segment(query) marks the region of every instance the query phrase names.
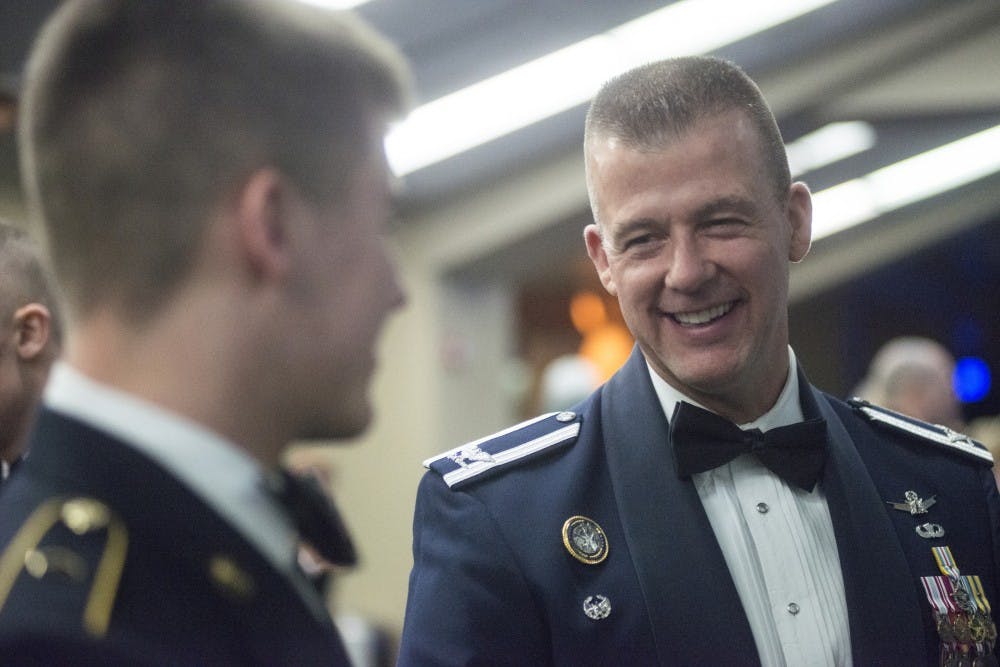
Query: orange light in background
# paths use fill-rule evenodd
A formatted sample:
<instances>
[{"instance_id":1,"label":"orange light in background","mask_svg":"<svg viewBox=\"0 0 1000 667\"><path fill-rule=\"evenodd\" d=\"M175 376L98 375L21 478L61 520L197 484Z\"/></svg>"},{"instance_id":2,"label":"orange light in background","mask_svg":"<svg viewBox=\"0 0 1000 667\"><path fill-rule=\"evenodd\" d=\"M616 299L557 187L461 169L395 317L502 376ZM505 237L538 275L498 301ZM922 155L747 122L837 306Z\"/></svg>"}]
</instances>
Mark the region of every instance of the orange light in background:
<instances>
[{"instance_id":1,"label":"orange light in background","mask_svg":"<svg viewBox=\"0 0 1000 667\"><path fill-rule=\"evenodd\" d=\"M591 363L598 373L598 383L604 382L614 374L628 358L633 345L633 339L625 326L609 320L603 298L591 291L581 291L573 295L570 302L570 316L574 326L583 338L579 350L579 355Z\"/></svg>"},{"instance_id":2,"label":"orange light in background","mask_svg":"<svg viewBox=\"0 0 1000 667\"><path fill-rule=\"evenodd\" d=\"M596 368L600 377L600 382L604 382L619 369L626 360L631 352L633 344L631 336L626 328L620 325L610 323L586 335L580 347L580 355L592 363Z\"/></svg>"},{"instance_id":3,"label":"orange light in background","mask_svg":"<svg viewBox=\"0 0 1000 667\"><path fill-rule=\"evenodd\" d=\"M586 336L590 332L606 324L607 320L607 312L603 301L600 296L591 291L580 291L573 295L570 302L570 315L573 325L582 336Z\"/></svg>"}]
</instances>

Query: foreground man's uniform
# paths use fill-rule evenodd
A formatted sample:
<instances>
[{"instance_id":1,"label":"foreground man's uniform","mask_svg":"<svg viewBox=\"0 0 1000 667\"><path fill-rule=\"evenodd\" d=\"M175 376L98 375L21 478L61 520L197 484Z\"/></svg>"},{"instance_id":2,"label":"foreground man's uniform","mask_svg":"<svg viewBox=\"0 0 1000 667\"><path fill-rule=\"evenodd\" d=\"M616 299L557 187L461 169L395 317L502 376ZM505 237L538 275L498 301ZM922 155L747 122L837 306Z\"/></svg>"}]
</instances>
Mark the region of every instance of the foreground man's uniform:
<instances>
[{"instance_id":1,"label":"foreground man's uniform","mask_svg":"<svg viewBox=\"0 0 1000 667\"><path fill-rule=\"evenodd\" d=\"M274 546L264 551L241 527L145 451L87 423L51 409L43 409L31 445L31 454L0 492L4 519L0 528L0 544L8 545L0 558L0 641L16 636L14 643L4 645L16 655L30 656L38 664L89 664L350 665L321 598L295 566L296 544L292 527L277 503L258 516L275 519ZM256 489L250 476L242 502L231 510L246 513ZM267 503L270 499L262 484L256 501ZM241 473L254 474L253 464L245 460ZM231 481L238 473L228 470Z\"/></svg>"},{"instance_id":2,"label":"foreground man's uniform","mask_svg":"<svg viewBox=\"0 0 1000 667\"><path fill-rule=\"evenodd\" d=\"M414 523L414 558L400 664L405 665L625 665L758 664L758 654L744 609L692 479L677 476L668 427L639 350L609 382L571 412L555 414L432 459L419 491ZM979 585L975 612L952 611L948 622L988 621L987 603L997 603L1000 554L1000 502L985 452L932 426L917 424L860 404L850 406L815 389L799 374L802 415L826 420L828 453L819 484L829 506L844 585L853 665L938 665L944 648L975 656L976 642L956 638L954 629L937 627L940 617L925 586L949 585L938 559L951 553L961 581ZM788 614L822 601L797 599ZM980 650L986 652L991 631L986 624ZM954 605L950 595L938 603Z\"/></svg>"}]
</instances>

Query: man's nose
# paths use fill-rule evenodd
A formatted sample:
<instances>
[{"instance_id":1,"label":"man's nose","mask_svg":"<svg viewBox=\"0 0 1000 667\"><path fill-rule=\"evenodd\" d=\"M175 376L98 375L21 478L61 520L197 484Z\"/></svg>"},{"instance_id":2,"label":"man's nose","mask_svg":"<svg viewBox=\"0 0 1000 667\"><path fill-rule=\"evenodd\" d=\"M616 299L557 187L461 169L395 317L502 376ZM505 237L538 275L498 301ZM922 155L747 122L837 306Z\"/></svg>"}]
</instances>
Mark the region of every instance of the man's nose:
<instances>
[{"instance_id":1,"label":"man's nose","mask_svg":"<svg viewBox=\"0 0 1000 667\"><path fill-rule=\"evenodd\" d=\"M702 286L711 276L713 272L713 265L706 256L697 239L681 239L676 239L669 245L667 261L668 265L665 277L665 284L668 288L681 292L693 292Z\"/></svg>"}]
</instances>

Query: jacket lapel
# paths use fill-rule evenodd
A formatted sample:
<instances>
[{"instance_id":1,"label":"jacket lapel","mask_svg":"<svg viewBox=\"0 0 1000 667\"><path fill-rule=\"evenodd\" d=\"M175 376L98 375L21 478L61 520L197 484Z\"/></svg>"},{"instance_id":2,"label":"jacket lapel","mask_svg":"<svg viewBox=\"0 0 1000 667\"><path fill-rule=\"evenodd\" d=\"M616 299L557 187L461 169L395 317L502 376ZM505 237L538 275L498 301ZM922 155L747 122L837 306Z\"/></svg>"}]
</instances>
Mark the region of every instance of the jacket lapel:
<instances>
[{"instance_id":1,"label":"jacket lapel","mask_svg":"<svg viewBox=\"0 0 1000 667\"><path fill-rule=\"evenodd\" d=\"M800 376L802 386L809 389L801 392L804 413L816 409L827 422L829 441L829 455L821 483L827 498L838 548L845 589L854 665L875 664L890 655L896 664L920 664L926 659L920 608L908 563L874 484L842 422L822 394L805 382L804 376Z\"/></svg>"},{"instance_id":2,"label":"jacket lapel","mask_svg":"<svg viewBox=\"0 0 1000 667\"><path fill-rule=\"evenodd\" d=\"M644 359L637 346L626 365L609 382L602 394L603 437L616 503L648 612L661 664L726 664L736 655L758 657L748 622L722 554L693 483L678 478L669 450L667 423L653 389ZM650 419L636 419L636 415L649 415Z\"/></svg>"}]
</instances>

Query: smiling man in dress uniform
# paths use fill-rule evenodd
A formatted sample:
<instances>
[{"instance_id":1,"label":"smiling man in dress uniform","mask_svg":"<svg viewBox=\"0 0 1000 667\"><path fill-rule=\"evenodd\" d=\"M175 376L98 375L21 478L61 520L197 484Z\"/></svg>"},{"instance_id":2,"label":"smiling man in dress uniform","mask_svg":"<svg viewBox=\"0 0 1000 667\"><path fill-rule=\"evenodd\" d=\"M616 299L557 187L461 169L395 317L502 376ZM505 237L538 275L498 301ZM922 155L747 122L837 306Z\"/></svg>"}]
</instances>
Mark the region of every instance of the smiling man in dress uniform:
<instances>
[{"instance_id":1,"label":"smiling man in dress uniform","mask_svg":"<svg viewBox=\"0 0 1000 667\"><path fill-rule=\"evenodd\" d=\"M276 473L283 451L292 440L353 436L372 418L367 387L375 365L373 348L386 315L404 302L383 238L392 203L382 145L386 122L403 104L403 67L397 52L353 17L283 0L173 0L166 2L74 0L63 5L43 28L26 68L19 132L25 188L34 220L66 297L68 321L65 360L54 369L27 458L0 496L0 658L4 664L185 664L347 665L346 656L323 602L296 566L297 543L305 539L331 561L349 562L353 551L335 516L317 503L303 514L311 493Z\"/></svg>"},{"instance_id":2,"label":"smiling man in dress uniform","mask_svg":"<svg viewBox=\"0 0 1000 667\"><path fill-rule=\"evenodd\" d=\"M872 665L917 665L994 659L995 630L988 604L997 602L1000 555L1000 502L990 472L991 456L953 431L903 418L861 402L846 404L812 387L789 345L787 312L789 264L804 259L810 246L811 196L804 183L792 183L779 130L756 85L736 66L715 58L693 57L650 64L621 75L604 86L590 107L585 134L586 171L595 223L585 228L585 245L605 288L616 297L637 344L632 356L611 380L572 410L541 417L431 458L418 495L414 524L414 557L400 663L404 665Z\"/></svg>"}]
</instances>

